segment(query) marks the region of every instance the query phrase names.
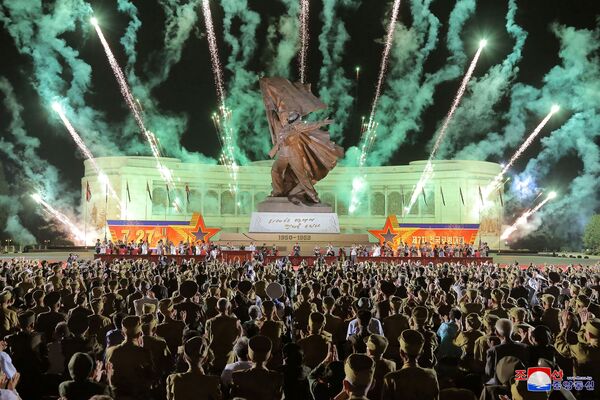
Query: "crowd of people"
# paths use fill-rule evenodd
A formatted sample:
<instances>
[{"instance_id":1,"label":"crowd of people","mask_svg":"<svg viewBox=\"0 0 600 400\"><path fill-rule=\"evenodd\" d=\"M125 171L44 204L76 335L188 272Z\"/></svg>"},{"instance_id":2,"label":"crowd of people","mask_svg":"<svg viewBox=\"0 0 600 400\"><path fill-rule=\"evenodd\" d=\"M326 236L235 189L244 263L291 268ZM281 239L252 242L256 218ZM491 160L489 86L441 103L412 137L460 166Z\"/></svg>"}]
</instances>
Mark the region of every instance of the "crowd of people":
<instances>
[{"instance_id":1,"label":"crowd of people","mask_svg":"<svg viewBox=\"0 0 600 400\"><path fill-rule=\"evenodd\" d=\"M179 263L165 255L156 264L145 259L104 261L69 258L68 262L52 263L24 259L4 260L0 267L0 399L132 400L271 399L471 400L599 399L600 367L600 304L600 267L511 266L504 268L483 261L422 265L417 261L394 263L381 262L341 263L294 269L290 264L265 264L255 261L233 263L185 260ZM546 392L529 392L525 372L530 367L547 367L561 375Z\"/></svg>"},{"instance_id":2,"label":"crowd of people","mask_svg":"<svg viewBox=\"0 0 600 400\"><path fill-rule=\"evenodd\" d=\"M247 245L235 246L229 242L215 244L203 241L189 242L181 241L177 244L167 239L160 239L153 249L147 240L135 241L127 241L106 239L102 241L98 239L95 245L95 253L101 255L193 255L216 259L222 251L251 251L260 262L267 256L301 256L302 249L299 243L295 243L287 253L283 254L275 244L269 246L265 243L258 246L252 241ZM417 244L400 243L393 248L388 241L382 244L376 243L371 245L359 244L353 244L347 248L342 246L336 247L330 242L326 247L314 246L313 255L319 257L337 257L342 259L350 258L354 261L359 257L413 257L454 258L487 257L490 249L486 241L478 245L470 244L452 244L448 243L432 244L428 242Z\"/></svg>"}]
</instances>

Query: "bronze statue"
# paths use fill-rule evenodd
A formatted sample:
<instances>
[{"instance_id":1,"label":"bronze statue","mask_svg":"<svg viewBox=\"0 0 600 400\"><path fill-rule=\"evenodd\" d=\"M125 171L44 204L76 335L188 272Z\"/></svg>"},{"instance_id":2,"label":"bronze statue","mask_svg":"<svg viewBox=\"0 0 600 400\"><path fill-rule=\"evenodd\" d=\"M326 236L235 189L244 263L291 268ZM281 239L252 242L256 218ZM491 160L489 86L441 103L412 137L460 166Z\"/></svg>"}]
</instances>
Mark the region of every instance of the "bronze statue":
<instances>
[{"instance_id":1,"label":"bronze statue","mask_svg":"<svg viewBox=\"0 0 600 400\"><path fill-rule=\"evenodd\" d=\"M305 203L309 204L320 203L314 184L325 177L336 165L338 158L343 157L343 149L331 141L328 132L318 129L333 122L329 120L313 122L303 122L301 118L319 109L325 109L326 105L310 92L310 84L293 83L281 77L260 78L260 85L266 110L272 141L274 146L268 155L272 158L277 157L272 167L272 190L271 197L286 197L295 204Z\"/></svg>"}]
</instances>

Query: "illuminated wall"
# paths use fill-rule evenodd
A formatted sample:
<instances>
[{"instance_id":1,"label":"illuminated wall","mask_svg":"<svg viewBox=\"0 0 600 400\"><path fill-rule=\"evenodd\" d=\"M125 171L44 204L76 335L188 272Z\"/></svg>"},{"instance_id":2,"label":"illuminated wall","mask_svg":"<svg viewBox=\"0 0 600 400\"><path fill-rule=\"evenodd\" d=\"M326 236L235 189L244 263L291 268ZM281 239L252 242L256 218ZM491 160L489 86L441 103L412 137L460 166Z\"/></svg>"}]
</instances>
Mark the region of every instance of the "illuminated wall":
<instances>
[{"instance_id":1,"label":"illuminated wall","mask_svg":"<svg viewBox=\"0 0 600 400\"><path fill-rule=\"evenodd\" d=\"M169 195L151 157L106 157L96 159L99 166L107 175L121 199L120 208L109 196L107 205L103 188L89 162L85 162L85 175L82 179L82 201L85 202L85 188L88 181L92 192L92 200L87 204L88 222L100 230L106 219L188 220L193 212L202 213L208 225L222 227L225 231L244 232L248 230L250 215L256 205L270 193L270 161L262 161L240 167L238 173L238 192L232 193L229 189L231 178L224 166L181 162L177 159L165 158L161 162L172 171L177 188L169 190ZM434 162L434 176L406 219L399 218L399 222L426 223L481 223L483 240L497 243L502 219L502 210L497 192L492 193L482 211L479 187L484 188L500 170L500 165L491 162L450 160ZM363 201L357 212L349 216L348 209L352 178L359 172L354 168L337 166L317 187L322 201L331 204L339 215L342 231L364 233L367 228L382 227L387 215L402 213L402 207L408 204L412 191L423 169L425 161L416 161L404 166L368 167L361 169L368 184ZM128 184L132 201L127 201L126 185ZM146 190L147 183L153 196L151 201ZM190 190L188 203L185 189L186 183ZM459 188L462 189L465 205L461 200ZM445 205L442 200L442 190L444 195Z\"/></svg>"}]
</instances>

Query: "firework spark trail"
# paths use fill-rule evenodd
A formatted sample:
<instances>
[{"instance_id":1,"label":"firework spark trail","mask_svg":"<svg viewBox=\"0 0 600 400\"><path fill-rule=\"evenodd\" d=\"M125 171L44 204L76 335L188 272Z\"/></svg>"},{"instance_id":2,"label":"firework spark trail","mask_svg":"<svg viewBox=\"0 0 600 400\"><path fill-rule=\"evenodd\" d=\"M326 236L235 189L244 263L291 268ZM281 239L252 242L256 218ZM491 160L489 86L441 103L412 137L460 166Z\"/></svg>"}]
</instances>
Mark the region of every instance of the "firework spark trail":
<instances>
[{"instance_id":1,"label":"firework spark trail","mask_svg":"<svg viewBox=\"0 0 600 400\"><path fill-rule=\"evenodd\" d=\"M447 130L450 122L457 108L466 89L468 83L473 73L481 53L487 42L486 40L481 40L479 47L462 81L448 113L440 130L423 172L412 194L409 204L403 211L403 216L407 215L423 191L426 184L431 178L433 174L433 161Z\"/></svg>"},{"instance_id":2,"label":"firework spark trail","mask_svg":"<svg viewBox=\"0 0 600 400\"><path fill-rule=\"evenodd\" d=\"M305 80L306 62L308 50L309 32L309 0L300 0L300 4L301 8L299 16L300 22L300 38L301 44L299 62L300 82L304 83Z\"/></svg>"},{"instance_id":3,"label":"firework spark trail","mask_svg":"<svg viewBox=\"0 0 600 400\"><path fill-rule=\"evenodd\" d=\"M548 114L538 125L521 145L506 164L501 171L485 188L483 194L484 200L488 197L490 193L498 187L501 182L503 177L516 161L535 139L554 114L559 111L559 105L553 105L550 112Z\"/></svg>"},{"instance_id":4,"label":"firework spark trail","mask_svg":"<svg viewBox=\"0 0 600 400\"><path fill-rule=\"evenodd\" d=\"M85 240L85 236L83 232L81 232L77 226L70 221L68 217L53 207L44 200L41 195L36 193L31 195L34 201L42 206L46 212L50 214L56 219L62 223L70 232L75 238L83 242Z\"/></svg>"},{"instance_id":5,"label":"firework spark trail","mask_svg":"<svg viewBox=\"0 0 600 400\"><path fill-rule=\"evenodd\" d=\"M95 29L103 47L112 70L116 78L122 95L133 114L135 120L150 146L153 155L157 163L157 168L160 174L167 184L174 185L171 172L168 168L164 167L160 161L161 155L153 134L146 129L140 110L136 105L136 101L132 94L122 71L112 51L101 30L96 18L92 18L91 22Z\"/></svg>"},{"instance_id":6,"label":"firework spark trail","mask_svg":"<svg viewBox=\"0 0 600 400\"><path fill-rule=\"evenodd\" d=\"M532 209L526 211L518 218L514 224L506 229L501 236L501 240L505 240L521 226L526 224L529 217L533 215L543 207L544 205L557 196L556 192L550 192L546 198L536 206Z\"/></svg>"},{"instance_id":7,"label":"firework spark trail","mask_svg":"<svg viewBox=\"0 0 600 400\"><path fill-rule=\"evenodd\" d=\"M66 128L79 148L87 159L89 160L100 181L105 184L107 189L110 194L117 202L118 207L120 208L120 199L111 184L106 175L99 167L96 162L94 157L83 140L72 125L66 116L62 107L59 103L53 103L52 106L53 110L58 114Z\"/></svg>"},{"instance_id":8,"label":"firework spark trail","mask_svg":"<svg viewBox=\"0 0 600 400\"><path fill-rule=\"evenodd\" d=\"M232 192L237 192L237 174L238 166L235 160L234 134L231 122L231 112L225 104L226 93L223 81L223 74L221 65L210 7L209 0L203 0L202 6L208 41L211 61L219 107L219 113L212 116L217 130L222 148L222 152L220 159L229 171L233 184L229 186Z\"/></svg>"},{"instance_id":9,"label":"firework spark trail","mask_svg":"<svg viewBox=\"0 0 600 400\"><path fill-rule=\"evenodd\" d=\"M225 95L225 90L223 82L223 75L218 50L210 6L209 0L203 0L202 6L208 41L213 73L218 97L219 107L224 107Z\"/></svg>"},{"instance_id":10,"label":"firework spark trail","mask_svg":"<svg viewBox=\"0 0 600 400\"><path fill-rule=\"evenodd\" d=\"M376 89L368 120L365 125L364 120L361 124L361 137L360 154L358 162L360 168L364 167L367 159L367 155L373 144L376 138L376 132L378 124L374 120L375 113L380 96L387 69L391 47L393 43L395 29L399 11L401 0L395 0L394 2L386 36L386 40L382 56ZM358 191L365 186L362 184L358 185L353 185L353 189L351 193L351 198L348 212L352 213L356 210L360 202ZM356 67L356 73L357 85L359 80L360 67ZM353 180L357 182L364 180L364 178L357 177Z\"/></svg>"}]
</instances>

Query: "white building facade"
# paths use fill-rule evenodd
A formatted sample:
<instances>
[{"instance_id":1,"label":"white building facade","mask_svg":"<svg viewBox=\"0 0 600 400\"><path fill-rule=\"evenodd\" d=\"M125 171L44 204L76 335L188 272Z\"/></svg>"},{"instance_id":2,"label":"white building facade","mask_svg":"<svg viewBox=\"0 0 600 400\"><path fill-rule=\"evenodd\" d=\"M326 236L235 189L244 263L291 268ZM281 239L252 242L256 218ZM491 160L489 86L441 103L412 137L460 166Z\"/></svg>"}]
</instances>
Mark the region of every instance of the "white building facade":
<instances>
[{"instance_id":1,"label":"white building facade","mask_svg":"<svg viewBox=\"0 0 600 400\"><path fill-rule=\"evenodd\" d=\"M207 225L221 228L226 232L248 232L251 212L271 191L271 161L261 161L238 167L236 184L232 185L231 175L225 166L183 162L172 158L161 158L162 165L171 170L175 186L168 189L152 157L129 156L96 158L96 163L105 174L120 198L120 202L105 194L106 189L89 162L85 160L85 175L82 179L82 202L86 203L86 188L88 184L93 197L85 205L87 222L91 228L101 231L106 221L115 219L172 221L189 219L194 212L202 214ZM480 238L494 248L498 247L503 215L502 198L496 190L483 203L480 193L502 169L499 164L480 161L442 160L434 162L434 174L407 216L402 217L403 208L408 206L413 191L427 161L415 161L407 165L357 168L338 166L316 186L322 201L331 205L338 214L342 233L365 233L367 229L380 229L388 215L396 214L400 223L439 224L480 224ZM353 178L361 175L366 183L359 208L351 215L348 210Z\"/></svg>"}]
</instances>

